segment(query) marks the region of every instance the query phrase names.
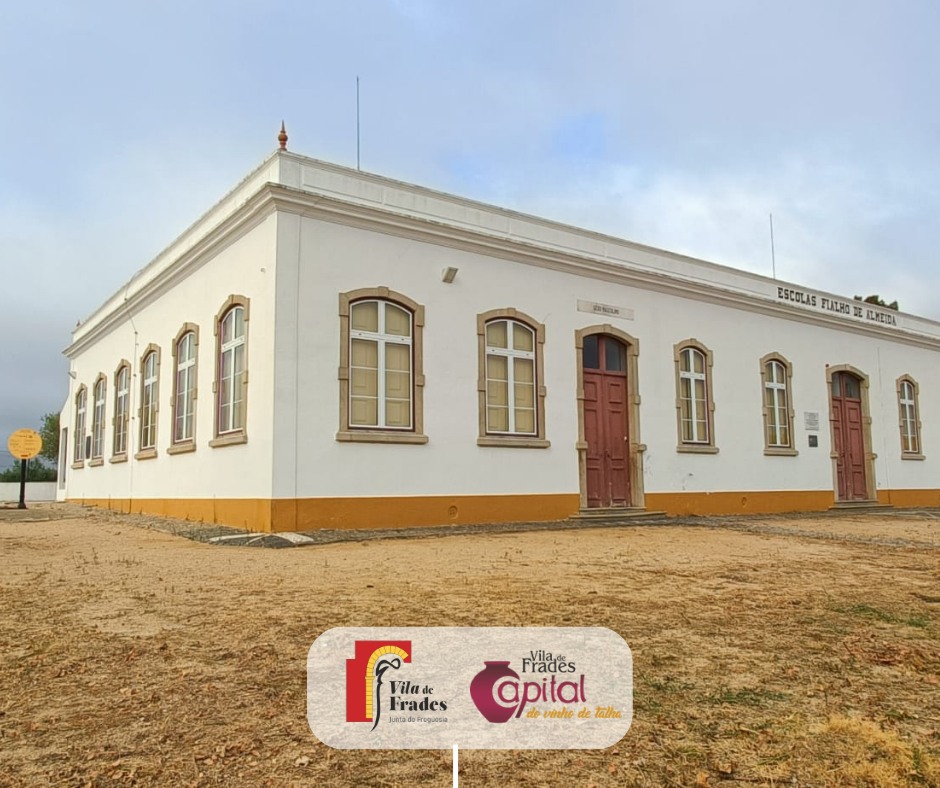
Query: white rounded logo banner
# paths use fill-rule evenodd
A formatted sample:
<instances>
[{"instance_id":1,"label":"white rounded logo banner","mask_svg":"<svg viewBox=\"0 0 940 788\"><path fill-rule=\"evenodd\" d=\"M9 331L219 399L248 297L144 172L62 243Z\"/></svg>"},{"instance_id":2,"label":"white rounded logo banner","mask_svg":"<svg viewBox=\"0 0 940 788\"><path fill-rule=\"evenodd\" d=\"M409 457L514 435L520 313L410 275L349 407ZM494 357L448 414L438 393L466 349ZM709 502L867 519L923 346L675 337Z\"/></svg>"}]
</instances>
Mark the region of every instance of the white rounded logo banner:
<instances>
[{"instance_id":1,"label":"white rounded logo banner","mask_svg":"<svg viewBox=\"0 0 940 788\"><path fill-rule=\"evenodd\" d=\"M450 749L453 745L473 749L534 749L607 748L623 738L632 723L632 653L621 636L606 628L468 627L331 628L315 640L308 653L307 717L312 733L331 748L420 749Z\"/></svg>"}]
</instances>

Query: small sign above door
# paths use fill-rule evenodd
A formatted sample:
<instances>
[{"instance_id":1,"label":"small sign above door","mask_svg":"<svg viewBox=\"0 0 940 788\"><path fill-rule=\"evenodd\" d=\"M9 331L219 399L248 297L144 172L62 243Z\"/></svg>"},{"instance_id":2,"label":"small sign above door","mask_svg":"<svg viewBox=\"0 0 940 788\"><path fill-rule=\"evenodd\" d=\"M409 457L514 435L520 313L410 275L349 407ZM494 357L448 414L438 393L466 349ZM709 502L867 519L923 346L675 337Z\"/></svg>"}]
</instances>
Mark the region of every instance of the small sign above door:
<instances>
[{"instance_id":1,"label":"small sign above door","mask_svg":"<svg viewBox=\"0 0 940 788\"><path fill-rule=\"evenodd\" d=\"M582 300L578 300L577 305L578 311L610 317L614 317L627 320L634 320L634 310L624 307L605 304Z\"/></svg>"}]
</instances>

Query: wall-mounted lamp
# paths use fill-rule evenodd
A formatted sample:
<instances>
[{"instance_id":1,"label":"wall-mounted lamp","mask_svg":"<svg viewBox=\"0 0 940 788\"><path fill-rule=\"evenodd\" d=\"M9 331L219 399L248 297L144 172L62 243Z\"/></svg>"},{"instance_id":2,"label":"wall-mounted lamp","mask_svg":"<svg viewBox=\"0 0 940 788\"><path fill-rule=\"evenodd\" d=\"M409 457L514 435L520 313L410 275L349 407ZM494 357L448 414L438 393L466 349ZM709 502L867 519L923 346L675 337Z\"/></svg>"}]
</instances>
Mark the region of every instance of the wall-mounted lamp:
<instances>
[{"instance_id":1,"label":"wall-mounted lamp","mask_svg":"<svg viewBox=\"0 0 940 788\"><path fill-rule=\"evenodd\" d=\"M453 283L455 279L458 272L458 268L454 267L446 267L442 272L442 281L445 283Z\"/></svg>"}]
</instances>

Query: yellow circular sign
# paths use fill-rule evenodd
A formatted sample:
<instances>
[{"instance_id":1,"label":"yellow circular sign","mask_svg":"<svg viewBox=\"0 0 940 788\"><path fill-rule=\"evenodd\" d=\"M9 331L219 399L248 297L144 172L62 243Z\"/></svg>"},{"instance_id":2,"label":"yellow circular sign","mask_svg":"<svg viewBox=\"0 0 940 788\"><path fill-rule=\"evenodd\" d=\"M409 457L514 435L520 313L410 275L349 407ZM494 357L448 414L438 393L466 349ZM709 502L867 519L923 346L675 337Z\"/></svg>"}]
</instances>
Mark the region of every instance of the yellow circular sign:
<instances>
[{"instance_id":1,"label":"yellow circular sign","mask_svg":"<svg viewBox=\"0 0 940 788\"><path fill-rule=\"evenodd\" d=\"M36 432L29 429L21 429L11 434L8 440L8 449L13 456L17 459L24 460L33 458L38 455L42 447L42 437Z\"/></svg>"}]
</instances>

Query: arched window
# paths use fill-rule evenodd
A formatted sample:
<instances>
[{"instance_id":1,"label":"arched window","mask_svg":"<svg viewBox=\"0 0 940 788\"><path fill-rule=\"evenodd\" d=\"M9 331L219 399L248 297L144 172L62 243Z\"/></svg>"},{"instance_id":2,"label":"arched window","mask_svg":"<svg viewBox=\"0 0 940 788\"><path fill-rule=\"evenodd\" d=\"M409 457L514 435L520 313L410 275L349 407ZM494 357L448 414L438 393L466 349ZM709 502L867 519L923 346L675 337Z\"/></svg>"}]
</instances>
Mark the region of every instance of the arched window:
<instances>
[{"instance_id":1,"label":"arched window","mask_svg":"<svg viewBox=\"0 0 940 788\"><path fill-rule=\"evenodd\" d=\"M695 340L688 340L675 346L675 358L677 380L678 446L678 451L713 453L717 451L714 440L714 404L712 396L712 352Z\"/></svg>"},{"instance_id":2,"label":"arched window","mask_svg":"<svg viewBox=\"0 0 940 788\"><path fill-rule=\"evenodd\" d=\"M428 440L423 434L422 395L424 380L422 372L422 344L423 308L407 297L384 288L373 288L340 294L341 343L340 356L340 429L336 437L342 441L424 443Z\"/></svg>"},{"instance_id":3,"label":"arched window","mask_svg":"<svg viewBox=\"0 0 940 788\"><path fill-rule=\"evenodd\" d=\"M116 370L114 383L115 391L114 419L113 424L113 459L119 459L126 458L128 439L128 433L130 382L130 365L123 360Z\"/></svg>"},{"instance_id":4,"label":"arched window","mask_svg":"<svg viewBox=\"0 0 940 788\"><path fill-rule=\"evenodd\" d=\"M170 452L174 453L195 448L195 414L198 330L194 324L186 323L178 334L173 346L174 366L172 409L173 431Z\"/></svg>"},{"instance_id":5,"label":"arched window","mask_svg":"<svg viewBox=\"0 0 940 788\"><path fill-rule=\"evenodd\" d=\"M87 398L87 389L85 385L81 385L78 390L75 400L75 415L74 448L73 460L75 464L83 464L85 457L85 441Z\"/></svg>"},{"instance_id":6,"label":"arched window","mask_svg":"<svg viewBox=\"0 0 940 788\"><path fill-rule=\"evenodd\" d=\"M785 358L777 354L769 354L761 359L761 375L763 395L763 411L765 454L779 454L796 455L793 443L793 413L790 381L792 377L792 366Z\"/></svg>"},{"instance_id":7,"label":"arched window","mask_svg":"<svg viewBox=\"0 0 940 788\"><path fill-rule=\"evenodd\" d=\"M543 367L544 326L517 309L490 310L477 316L477 330L479 345L479 374L478 383L480 416L478 446L510 446L532 448L547 448L550 444L545 438Z\"/></svg>"},{"instance_id":8,"label":"arched window","mask_svg":"<svg viewBox=\"0 0 940 788\"><path fill-rule=\"evenodd\" d=\"M910 376L905 375L898 379L897 384L899 411L899 420L902 455L902 459L923 459L921 441L921 426L919 414L919 386Z\"/></svg>"},{"instance_id":9,"label":"arched window","mask_svg":"<svg viewBox=\"0 0 940 788\"><path fill-rule=\"evenodd\" d=\"M513 320L490 320L486 325L485 337L486 347L486 434L536 435L535 331L523 323Z\"/></svg>"},{"instance_id":10,"label":"arched window","mask_svg":"<svg viewBox=\"0 0 940 788\"><path fill-rule=\"evenodd\" d=\"M216 319L215 331L217 336L217 347L215 397L215 437L209 444L215 446L243 443L247 440L246 426L247 404L247 337L249 314L249 302L247 298L233 295L229 297Z\"/></svg>"},{"instance_id":11,"label":"arched window","mask_svg":"<svg viewBox=\"0 0 940 788\"><path fill-rule=\"evenodd\" d=\"M154 345L149 345L141 359L141 385L139 443L139 451L135 456L139 459L145 459L156 455L157 425L159 387L159 349Z\"/></svg>"},{"instance_id":12,"label":"arched window","mask_svg":"<svg viewBox=\"0 0 940 788\"><path fill-rule=\"evenodd\" d=\"M413 424L412 371L412 313L397 304L379 300L365 300L350 304L350 368L349 421L351 427L410 430Z\"/></svg>"},{"instance_id":13,"label":"arched window","mask_svg":"<svg viewBox=\"0 0 940 788\"><path fill-rule=\"evenodd\" d=\"M107 379L102 373L96 380L93 390L92 439L91 450L91 464L101 464L104 452L105 423L106 415L106 397Z\"/></svg>"}]
</instances>

